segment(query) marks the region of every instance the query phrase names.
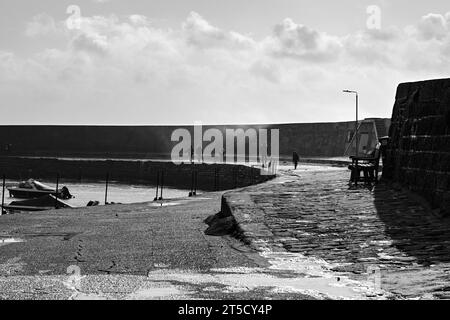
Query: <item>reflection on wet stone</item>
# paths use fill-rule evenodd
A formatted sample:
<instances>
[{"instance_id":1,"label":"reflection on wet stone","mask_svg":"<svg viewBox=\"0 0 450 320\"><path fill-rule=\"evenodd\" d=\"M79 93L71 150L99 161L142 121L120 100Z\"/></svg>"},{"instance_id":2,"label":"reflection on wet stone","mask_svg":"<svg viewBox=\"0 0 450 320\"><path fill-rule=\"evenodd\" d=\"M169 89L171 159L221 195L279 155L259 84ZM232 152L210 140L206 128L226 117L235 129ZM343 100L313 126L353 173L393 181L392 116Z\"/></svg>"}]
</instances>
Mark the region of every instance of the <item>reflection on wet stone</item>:
<instances>
[{"instance_id":1,"label":"reflection on wet stone","mask_svg":"<svg viewBox=\"0 0 450 320\"><path fill-rule=\"evenodd\" d=\"M384 184L379 184L372 189L364 188L349 190L347 171L337 169L333 171L324 171L319 175L305 171L281 184L276 181L247 189L253 202L264 212L264 223L272 232L274 236L273 242L282 244L283 248L290 252L323 259L328 262L335 264L334 270L352 275L360 279L366 276L368 266L379 266L381 270L383 289L403 295L420 296L425 287L429 287L429 277L424 278L423 274L432 271L433 277L449 281L450 277L447 273L450 267L450 221L432 216L429 211L408 194L402 191L395 190ZM437 297L448 297L447 286L438 282L432 290Z\"/></svg>"}]
</instances>

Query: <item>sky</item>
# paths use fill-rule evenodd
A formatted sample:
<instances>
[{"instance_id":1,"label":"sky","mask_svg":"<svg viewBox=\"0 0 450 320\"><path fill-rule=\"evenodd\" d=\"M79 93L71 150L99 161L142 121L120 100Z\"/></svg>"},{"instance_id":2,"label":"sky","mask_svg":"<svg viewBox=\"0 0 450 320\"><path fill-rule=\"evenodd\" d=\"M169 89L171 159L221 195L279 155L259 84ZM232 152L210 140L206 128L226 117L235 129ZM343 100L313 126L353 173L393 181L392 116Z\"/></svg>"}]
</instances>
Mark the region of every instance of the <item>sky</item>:
<instances>
[{"instance_id":1,"label":"sky","mask_svg":"<svg viewBox=\"0 0 450 320\"><path fill-rule=\"evenodd\" d=\"M353 121L355 117L354 96L342 93L343 89L358 90L360 97L360 117L391 117L397 84L404 82L450 77L450 3L446 0L411 1L401 0L343 0L339 1L269 0L61 0L0 0L0 124L112 124L116 125L189 124L201 122L207 124L234 124Z\"/></svg>"}]
</instances>

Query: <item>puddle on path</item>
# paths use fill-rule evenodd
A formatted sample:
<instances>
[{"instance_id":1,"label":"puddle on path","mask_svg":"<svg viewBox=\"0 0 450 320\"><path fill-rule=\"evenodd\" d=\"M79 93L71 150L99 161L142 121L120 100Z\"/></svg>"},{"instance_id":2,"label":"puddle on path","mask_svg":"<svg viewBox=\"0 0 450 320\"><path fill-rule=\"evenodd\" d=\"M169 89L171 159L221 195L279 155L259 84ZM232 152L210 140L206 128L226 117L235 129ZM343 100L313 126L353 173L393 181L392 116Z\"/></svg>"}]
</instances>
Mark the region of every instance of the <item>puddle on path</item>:
<instances>
[{"instance_id":1,"label":"puddle on path","mask_svg":"<svg viewBox=\"0 0 450 320\"><path fill-rule=\"evenodd\" d=\"M75 286L68 286L71 276L11 276L7 278L11 285L16 281L19 286L31 281L35 287L47 287L50 291L55 290L60 293L63 299L188 299L194 299L200 297L208 297L210 293L216 296L222 294L237 294L244 297L253 291L258 291L262 298L279 294L305 295L318 299L382 299L386 296L376 294L368 282L350 280L343 276L336 277L338 273L329 271L330 266L324 261L304 257L298 254L281 252L273 252L268 250L261 253L270 263L269 268L253 268L243 267L210 269L206 271L174 269L159 269L153 270L146 276L122 275L86 275L81 277ZM57 281L61 288L54 287Z\"/></svg>"},{"instance_id":2,"label":"puddle on path","mask_svg":"<svg viewBox=\"0 0 450 320\"><path fill-rule=\"evenodd\" d=\"M176 287L169 284L168 283L166 287L160 287L140 289L135 292L127 297L129 299L135 299L139 300L148 299L167 299L182 295L182 291L180 290Z\"/></svg>"},{"instance_id":3,"label":"puddle on path","mask_svg":"<svg viewBox=\"0 0 450 320\"><path fill-rule=\"evenodd\" d=\"M0 246L4 246L9 244L25 242L25 240L18 238L0 238Z\"/></svg>"},{"instance_id":4,"label":"puddle on path","mask_svg":"<svg viewBox=\"0 0 450 320\"><path fill-rule=\"evenodd\" d=\"M358 281L352 280L330 269L336 266L322 260L305 257L297 253L274 252L264 248L259 254L270 263L270 268L234 268L212 269L207 272L202 272L187 270L153 270L147 275L150 281L169 283L176 283L182 287L215 288L225 293L240 293L245 294L253 290L263 290L269 294L280 293L304 294L319 299L360 299L377 298L382 299L386 298L386 294L377 290L374 284L369 281Z\"/></svg>"},{"instance_id":5,"label":"puddle on path","mask_svg":"<svg viewBox=\"0 0 450 320\"><path fill-rule=\"evenodd\" d=\"M182 204L178 202L170 202L164 203L156 202L154 203L149 203L149 206L154 207L159 207L176 206Z\"/></svg>"},{"instance_id":6,"label":"puddle on path","mask_svg":"<svg viewBox=\"0 0 450 320\"><path fill-rule=\"evenodd\" d=\"M363 298L360 294L337 282L334 284L335 279L330 279L300 276L287 277L274 273L269 273L256 269L250 269L242 273L235 272L235 270L223 269L225 270L217 270L212 273L197 273L192 271L182 270L162 270L154 271L149 274L149 280L158 281L176 282L185 285L202 287L207 284L209 288L214 287L218 288L225 293L242 293L243 295L252 290L259 289L263 289L270 293L299 293L308 295L315 298L335 298L356 299Z\"/></svg>"}]
</instances>

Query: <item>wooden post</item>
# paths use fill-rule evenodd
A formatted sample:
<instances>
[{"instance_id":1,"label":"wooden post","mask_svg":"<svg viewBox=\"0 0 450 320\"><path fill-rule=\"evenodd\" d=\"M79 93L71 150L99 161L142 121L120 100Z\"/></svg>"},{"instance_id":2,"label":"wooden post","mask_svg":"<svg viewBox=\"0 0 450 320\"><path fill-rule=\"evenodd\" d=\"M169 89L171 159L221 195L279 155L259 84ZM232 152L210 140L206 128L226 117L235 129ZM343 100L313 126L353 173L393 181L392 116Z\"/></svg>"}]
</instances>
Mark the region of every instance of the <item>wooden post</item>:
<instances>
[{"instance_id":1,"label":"wooden post","mask_svg":"<svg viewBox=\"0 0 450 320\"><path fill-rule=\"evenodd\" d=\"M192 196L195 196L195 183L196 185L195 178L196 180L195 176L195 172L197 171L193 170L192 173Z\"/></svg>"},{"instance_id":2,"label":"wooden post","mask_svg":"<svg viewBox=\"0 0 450 320\"><path fill-rule=\"evenodd\" d=\"M106 179L105 194L105 205L107 205L108 188L109 180L109 171L106 175Z\"/></svg>"},{"instance_id":3,"label":"wooden post","mask_svg":"<svg viewBox=\"0 0 450 320\"><path fill-rule=\"evenodd\" d=\"M2 215L4 211L3 212L4 208L4 200L5 186L5 182L6 178L4 174L3 176L2 187L2 195L1 210L0 215Z\"/></svg>"},{"instance_id":4,"label":"wooden post","mask_svg":"<svg viewBox=\"0 0 450 320\"><path fill-rule=\"evenodd\" d=\"M59 173L57 173L56 182L56 188L55 192L56 190L55 197L55 209L58 209L58 197L59 181Z\"/></svg>"},{"instance_id":5,"label":"wooden post","mask_svg":"<svg viewBox=\"0 0 450 320\"><path fill-rule=\"evenodd\" d=\"M158 199L159 184L160 180L160 173L161 172L157 171L156 184L156 194L154 200L155 201L159 200Z\"/></svg>"},{"instance_id":6,"label":"wooden post","mask_svg":"<svg viewBox=\"0 0 450 320\"><path fill-rule=\"evenodd\" d=\"M220 172L218 168L217 170L217 191L221 190L220 189Z\"/></svg>"},{"instance_id":7,"label":"wooden post","mask_svg":"<svg viewBox=\"0 0 450 320\"><path fill-rule=\"evenodd\" d=\"M194 178L195 176L194 180L195 184L194 182L194 195L197 195L198 179L198 171L196 170L194 174Z\"/></svg>"},{"instance_id":8,"label":"wooden post","mask_svg":"<svg viewBox=\"0 0 450 320\"><path fill-rule=\"evenodd\" d=\"M159 200L163 200L163 196L164 180L164 170L162 170L161 173L161 194Z\"/></svg>"},{"instance_id":9,"label":"wooden post","mask_svg":"<svg viewBox=\"0 0 450 320\"><path fill-rule=\"evenodd\" d=\"M214 172L214 191L217 191L217 167L215 167Z\"/></svg>"},{"instance_id":10,"label":"wooden post","mask_svg":"<svg viewBox=\"0 0 450 320\"><path fill-rule=\"evenodd\" d=\"M189 194L189 197L192 197L194 192L194 171L195 170L191 169L191 186Z\"/></svg>"}]
</instances>

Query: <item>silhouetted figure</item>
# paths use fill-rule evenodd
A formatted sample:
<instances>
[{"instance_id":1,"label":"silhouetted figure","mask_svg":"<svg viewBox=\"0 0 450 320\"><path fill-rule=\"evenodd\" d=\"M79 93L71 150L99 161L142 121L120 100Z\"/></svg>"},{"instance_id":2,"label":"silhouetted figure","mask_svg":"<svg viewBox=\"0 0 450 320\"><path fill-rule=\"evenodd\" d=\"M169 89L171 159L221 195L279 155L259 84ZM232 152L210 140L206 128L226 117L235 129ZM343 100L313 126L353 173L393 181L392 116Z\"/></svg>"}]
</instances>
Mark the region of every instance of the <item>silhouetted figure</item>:
<instances>
[{"instance_id":1,"label":"silhouetted figure","mask_svg":"<svg viewBox=\"0 0 450 320\"><path fill-rule=\"evenodd\" d=\"M294 167L295 169L293 170L296 170L300 159L298 154L296 153L298 152L293 152L293 159Z\"/></svg>"}]
</instances>

